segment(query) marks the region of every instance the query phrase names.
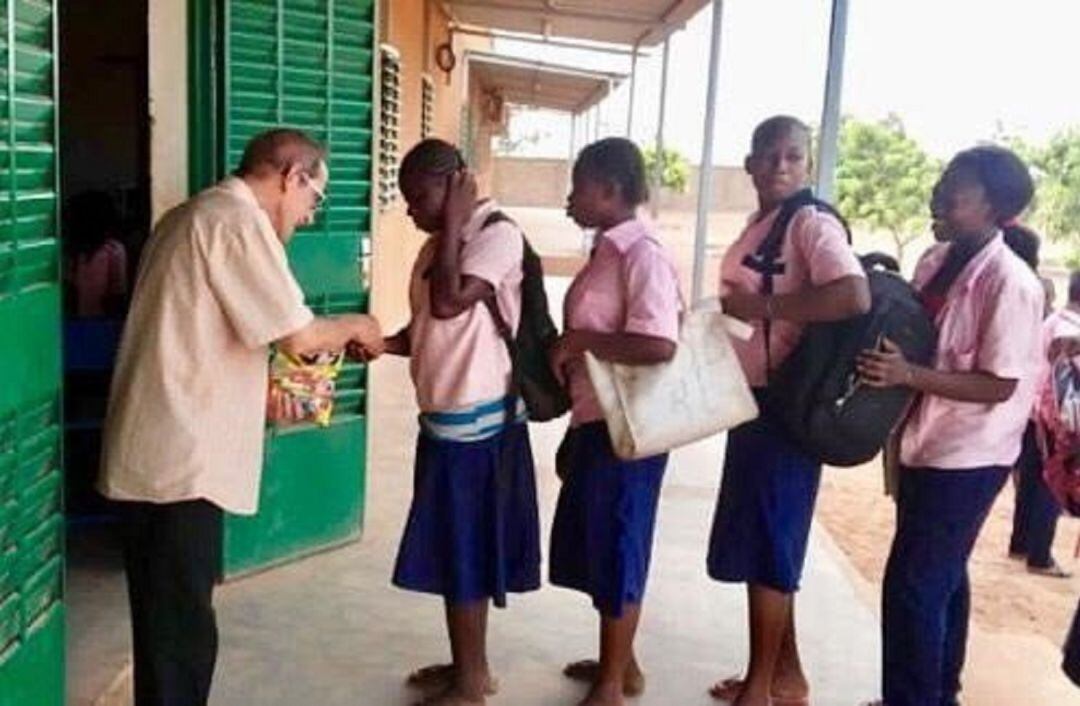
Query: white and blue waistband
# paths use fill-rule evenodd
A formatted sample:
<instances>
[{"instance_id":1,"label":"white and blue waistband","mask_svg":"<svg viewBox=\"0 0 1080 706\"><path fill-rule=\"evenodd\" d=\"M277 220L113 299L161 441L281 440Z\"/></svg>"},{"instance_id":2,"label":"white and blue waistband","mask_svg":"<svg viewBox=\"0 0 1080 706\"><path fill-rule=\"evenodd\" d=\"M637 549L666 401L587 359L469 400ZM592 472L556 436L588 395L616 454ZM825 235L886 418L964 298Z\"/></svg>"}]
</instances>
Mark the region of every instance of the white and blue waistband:
<instances>
[{"instance_id":1,"label":"white and blue waistband","mask_svg":"<svg viewBox=\"0 0 1080 706\"><path fill-rule=\"evenodd\" d=\"M438 439L461 442L472 442L486 440L496 435L512 424L527 422L528 416L524 402L519 398L506 397L498 400L482 402L452 411L432 412L422 413L419 418L421 430L427 435Z\"/></svg>"}]
</instances>

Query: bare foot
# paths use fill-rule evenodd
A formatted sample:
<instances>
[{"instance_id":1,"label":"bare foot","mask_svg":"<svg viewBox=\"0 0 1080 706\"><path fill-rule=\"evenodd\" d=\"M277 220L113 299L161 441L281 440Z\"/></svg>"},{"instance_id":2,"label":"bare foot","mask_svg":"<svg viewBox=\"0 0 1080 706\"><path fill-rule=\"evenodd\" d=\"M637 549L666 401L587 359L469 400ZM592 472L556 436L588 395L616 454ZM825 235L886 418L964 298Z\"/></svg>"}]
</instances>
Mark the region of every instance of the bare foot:
<instances>
[{"instance_id":1,"label":"bare foot","mask_svg":"<svg viewBox=\"0 0 1080 706\"><path fill-rule=\"evenodd\" d=\"M405 684L426 691L436 690L445 691L454 685L456 670L453 664L433 664L418 669L408 675ZM498 692L499 684L495 677L488 675L485 690L485 695L493 695Z\"/></svg>"},{"instance_id":2,"label":"bare foot","mask_svg":"<svg viewBox=\"0 0 1080 706\"><path fill-rule=\"evenodd\" d=\"M594 683L599 676L599 661L591 659L585 659L566 665L563 671L564 675L573 680L590 683ZM641 695L645 689L645 676L635 658L628 666L624 677L623 694L629 697L635 697Z\"/></svg>"},{"instance_id":3,"label":"bare foot","mask_svg":"<svg viewBox=\"0 0 1080 706\"><path fill-rule=\"evenodd\" d=\"M778 679L773 685L773 693L770 700L772 706L810 706L808 690L804 691L802 695L798 695L791 684L781 684ZM739 700L745 683L741 678L732 677L719 681L710 688L709 693L715 699L729 703L742 705Z\"/></svg>"},{"instance_id":4,"label":"bare foot","mask_svg":"<svg viewBox=\"0 0 1080 706\"><path fill-rule=\"evenodd\" d=\"M744 691L733 704L733 706L772 706L777 703L766 694L762 695L753 695Z\"/></svg>"},{"instance_id":5,"label":"bare foot","mask_svg":"<svg viewBox=\"0 0 1080 706\"><path fill-rule=\"evenodd\" d=\"M810 685L802 671L778 668L774 675L771 687L771 696L774 706L809 706Z\"/></svg>"},{"instance_id":6,"label":"bare foot","mask_svg":"<svg viewBox=\"0 0 1080 706\"><path fill-rule=\"evenodd\" d=\"M416 702L414 706L485 706L486 700L482 694L476 698L470 698L463 694L455 688L449 688L435 695L424 698L420 701Z\"/></svg>"},{"instance_id":7,"label":"bare foot","mask_svg":"<svg viewBox=\"0 0 1080 706\"><path fill-rule=\"evenodd\" d=\"M623 690L619 684L594 684L585 699L579 702L578 706L625 706Z\"/></svg>"}]
</instances>

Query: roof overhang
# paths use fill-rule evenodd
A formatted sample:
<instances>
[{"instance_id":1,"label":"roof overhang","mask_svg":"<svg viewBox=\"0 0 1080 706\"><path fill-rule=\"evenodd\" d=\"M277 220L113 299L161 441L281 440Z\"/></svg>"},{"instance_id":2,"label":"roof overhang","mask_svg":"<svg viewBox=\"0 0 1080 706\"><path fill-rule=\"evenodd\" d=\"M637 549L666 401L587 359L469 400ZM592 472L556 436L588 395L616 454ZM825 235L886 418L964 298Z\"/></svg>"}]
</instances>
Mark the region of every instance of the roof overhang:
<instances>
[{"instance_id":1,"label":"roof overhang","mask_svg":"<svg viewBox=\"0 0 1080 706\"><path fill-rule=\"evenodd\" d=\"M645 47L659 45L672 33L680 29L707 4L710 0L442 0L443 6L457 22L478 27L549 37L563 37L636 47Z\"/></svg>"},{"instance_id":2,"label":"roof overhang","mask_svg":"<svg viewBox=\"0 0 1080 706\"><path fill-rule=\"evenodd\" d=\"M474 51L466 53L470 82L475 81L485 90L498 93L506 103L580 114L597 104L625 79L626 75L551 64L545 62Z\"/></svg>"}]
</instances>

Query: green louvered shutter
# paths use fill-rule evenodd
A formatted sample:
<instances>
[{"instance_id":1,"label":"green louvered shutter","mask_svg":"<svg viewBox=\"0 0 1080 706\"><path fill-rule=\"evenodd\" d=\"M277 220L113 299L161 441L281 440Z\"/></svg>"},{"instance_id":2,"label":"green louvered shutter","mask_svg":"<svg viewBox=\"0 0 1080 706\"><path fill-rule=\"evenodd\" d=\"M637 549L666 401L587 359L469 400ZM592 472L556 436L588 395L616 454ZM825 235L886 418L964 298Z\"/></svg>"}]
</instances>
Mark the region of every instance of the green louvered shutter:
<instances>
[{"instance_id":1,"label":"green louvered shutter","mask_svg":"<svg viewBox=\"0 0 1080 706\"><path fill-rule=\"evenodd\" d=\"M2 0L0 16L0 147L2 154L0 190L0 366L6 380L0 387L0 706L61 706L64 701L64 643L62 588L63 573L60 444L60 306L57 201L55 7L49 0Z\"/></svg>"},{"instance_id":2,"label":"green louvered shutter","mask_svg":"<svg viewBox=\"0 0 1080 706\"><path fill-rule=\"evenodd\" d=\"M226 0L222 14L221 160L229 172L238 163L247 140L262 130L281 125L301 128L329 146L331 179L328 199L316 223L298 234L289 245L289 258L309 304L318 315L367 311L368 292L365 273L370 252L373 72L375 40L375 0ZM341 379L334 418L330 428L305 427L272 433L268 437L259 514L253 518L230 517L225 524L225 576L252 571L357 537L363 516L366 439L365 368L356 364L347 366Z\"/></svg>"}]
</instances>

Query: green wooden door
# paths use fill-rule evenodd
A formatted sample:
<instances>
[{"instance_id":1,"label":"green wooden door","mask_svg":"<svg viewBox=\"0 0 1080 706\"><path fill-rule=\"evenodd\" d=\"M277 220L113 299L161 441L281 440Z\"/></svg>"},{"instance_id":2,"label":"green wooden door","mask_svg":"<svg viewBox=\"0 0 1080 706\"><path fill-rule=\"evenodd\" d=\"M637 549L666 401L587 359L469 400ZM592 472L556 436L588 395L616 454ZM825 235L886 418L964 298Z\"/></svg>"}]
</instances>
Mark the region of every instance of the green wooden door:
<instances>
[{"instance_id":1,"label":"green wooden door","mask_svg":"<svg viewBox=\"0 0 1080 706\"><path fill-rule=\"evenodd\" d=\"M367 310L366 258L370 256L372 120L375 0L227 0L216 7L220 31L218 91L217 159L223 173L234 169L248 140L262 130L279 125L299 127L326 144L331 155L329 198L315 224L296 235L289 247L290 262L311 307L319 315ZM225 525L224 570L226 577L249 572L355 538L360 532L363 511L366 438L366 370L361 365L348 365L340 382L334 418L329 428L304 427L268 434L259 514L252 518L229 517Z\"/></svg>"},{"instance_id":2,"label":"green wooden door","mask_svg":"<svg viewBox=\"0 0 1080 706\"><path fill-rule=\"evenodd\" d=\"M0 4L0 272L0 366L6 380L0 386L0 706L60 706L64 700L64 646L62 588L63 576L60 444L60 309L57 201L55 9L51 0L3 0Z\"/></svg>"}]
</instances>

